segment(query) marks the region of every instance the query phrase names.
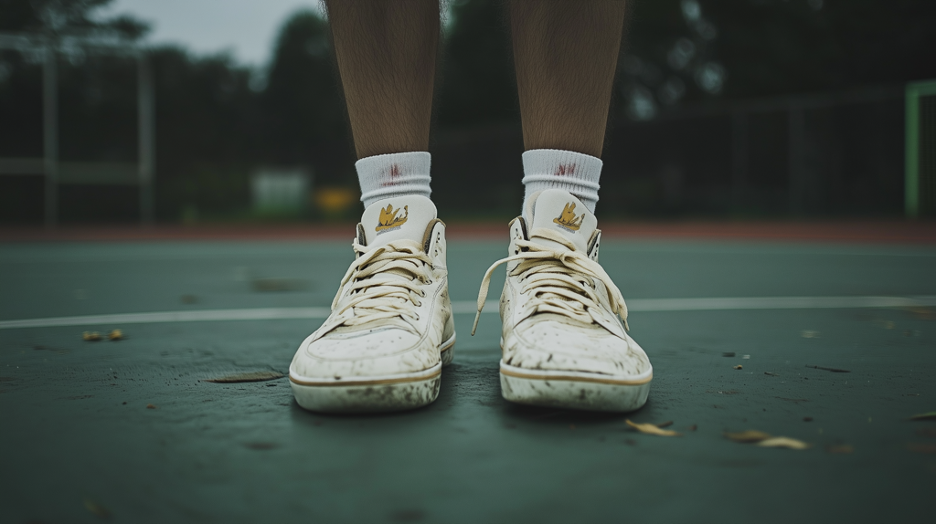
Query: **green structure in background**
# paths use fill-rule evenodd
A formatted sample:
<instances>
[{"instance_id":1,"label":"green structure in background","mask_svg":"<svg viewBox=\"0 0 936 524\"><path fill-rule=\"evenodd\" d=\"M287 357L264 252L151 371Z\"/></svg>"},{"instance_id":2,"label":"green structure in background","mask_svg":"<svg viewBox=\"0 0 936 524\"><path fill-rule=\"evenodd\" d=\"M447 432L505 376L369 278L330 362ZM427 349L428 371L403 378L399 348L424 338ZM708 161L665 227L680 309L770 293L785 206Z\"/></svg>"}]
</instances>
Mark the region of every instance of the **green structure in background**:
<instances>
[{"instance_id":1,"label":"green structure in background","mask_svg":"<svg viewBox=\"0 0 936 524\"><path fill-rule=\"evenodd\" d=\"M932 214L936 209L936 80L908 84L906 92L906 168L905 202L906 216L911 217Z\"/></svg>"}]
</instances>

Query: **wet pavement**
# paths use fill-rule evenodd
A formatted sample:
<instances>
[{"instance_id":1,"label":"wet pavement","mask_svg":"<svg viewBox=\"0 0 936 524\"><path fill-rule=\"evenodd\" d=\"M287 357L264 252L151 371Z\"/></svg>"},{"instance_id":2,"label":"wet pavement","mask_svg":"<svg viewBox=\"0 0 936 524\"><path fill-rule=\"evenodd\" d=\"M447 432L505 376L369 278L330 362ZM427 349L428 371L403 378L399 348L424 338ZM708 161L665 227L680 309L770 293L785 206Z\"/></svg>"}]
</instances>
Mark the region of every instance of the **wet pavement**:
<instances>
[{"instance_id":1,"label":"wet pavement","mask_svg":"<svg viewBox=\"0 0 936 524\"><path fill-rule=\"evenodd\" d=\"M936 247L639 240L603 244L602 262L632 304L667 298L670 311L636 307L629 320L634 338L648 351L656 371L647 407L624 416L511 406L500 397L497 369L499 326L497 314L483 314L477 337L469 337L472 314L458 314L455 364L444 370L440 398L427 408L403 414L372 416L325 416L305 412L294 403L286 378L247 383L214 383L207 380L243 372L286 372L296 346L321 320L300 318L129 323L120 314L327 307L352 255L346 242L230 242L52 243L0 245L0 521L7 522L465 522L637 521L642 522L929 522L930 498L936 483L936 421L909 421L912 414L936 411L936 273ZM681 299L803 297L911 297L920 304L900 307L778 307L700 309ZM500 242L451 242L450 248L451 293L457 303L474 302L483 271L504 252ZM807 450L773 449L729 441L723 434L749 428L810 443ZM624 421L665 423L682 436L660 437L636 433ZM125 340L87 342L82 332L122 329ZM2 321L54 318L41 327L11 327ZM103 314L100 324L69 325L68 317ZM497 298L503 270L492 281L491 297Z\"/></svg>"}]
</instances>

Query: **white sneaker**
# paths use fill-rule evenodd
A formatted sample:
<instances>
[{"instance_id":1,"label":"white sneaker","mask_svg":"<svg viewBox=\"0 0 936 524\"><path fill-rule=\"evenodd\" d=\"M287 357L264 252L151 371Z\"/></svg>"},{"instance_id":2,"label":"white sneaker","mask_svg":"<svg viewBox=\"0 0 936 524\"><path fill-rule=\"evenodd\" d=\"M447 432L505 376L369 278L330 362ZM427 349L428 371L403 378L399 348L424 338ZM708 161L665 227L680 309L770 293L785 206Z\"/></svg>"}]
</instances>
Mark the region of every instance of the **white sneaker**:
<instances>
[{"instance_id":1,"label":"white sneaker","mask_svg":"<svg viewBox=\"0 0 936 524\"><path fill-rule=\"evenodd\" d=\"M445 226L436 216L436 208L429 199L421 196L402 196L382 200L365 209L353 247L357 257L345 275L332 305L332 312L323 325L303 342L290 365L289 377L296 400L305 409L323 412L368 412L406 410L426 405L437 399L441 382L441 368L452 361L455 331L447 285Z\"/></svg>"},{"instance_id":2,"label":"white sneaker","mask_svg":"<svg viewBox=\"0 0 936 524\"><path fill-rule=\"evenodd\" d=\"M596 218L579 200L566 191L551 189L532 195L526 215L532 217L532 228L520 216L510 223L510 256L495 263L484 276L479 297L479 314L485 300L492 270L507 262L507 277L500 303L502 327L500 374L503 398L517 403L597 411L631 411L642 407L647 400L652 376L652 367L645 352L626 332L626 306L620 292L597 261L600 239Z\"/></svg>"}]
</instances>

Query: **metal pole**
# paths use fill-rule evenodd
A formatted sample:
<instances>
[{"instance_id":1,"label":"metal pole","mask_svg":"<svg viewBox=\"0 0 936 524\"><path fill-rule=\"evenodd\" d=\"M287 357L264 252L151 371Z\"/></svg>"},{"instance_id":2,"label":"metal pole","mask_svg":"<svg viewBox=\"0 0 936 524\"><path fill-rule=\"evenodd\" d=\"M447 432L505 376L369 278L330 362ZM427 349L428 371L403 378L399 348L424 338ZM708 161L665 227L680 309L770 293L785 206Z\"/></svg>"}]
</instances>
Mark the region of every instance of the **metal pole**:
<instances>
[{"instance_id":1,"label":"metal pole","mask_svg":"<svg viewBox=\"0 0 936 524\"><path fill-rule=\"evenodd\" d=\"M54 41L50 38L46 42L43 70L44 163L45 179L45 226L51 228L56 226L58 221L57 207L58 203L58 152L57 55Z\"/></svg>"},{"instance_id":2,"label":"metal pole","mask_svg":"<svg viewBox=\"0 0 936 524\"><path fill-rule=\"evenodd\" d=\"M733 205L737 207L742 205L744 196L747 176L748 158L748 115L742 111L732 112L732 195Z\"/></svg>"},{"instance_id":3,"label":"metal pole","mask_svg":"<svg viewBox=\"0 0 936 524\"><path fill-rule=\"evenodd\" d=\"M800 106L791 106L788 113L788 157L790 210L792 214L801 214L804 210L805 198L803 157L804 153L804 143L803 139L805 120L804 109Z\"/></svg>"},{"instance_id":4,"label":"metal pole","mask_svg":"<svg viewBox=\"0 0 936 524\"><path fill-rule=\"evenodd\" d=\"M153 77L151 65L145 52L141 50L138 55L138 120L140 199L141 221L143 225L151 225L154 220L153 185L155 158L155 107Z\"/></svg>"}]
</instances>

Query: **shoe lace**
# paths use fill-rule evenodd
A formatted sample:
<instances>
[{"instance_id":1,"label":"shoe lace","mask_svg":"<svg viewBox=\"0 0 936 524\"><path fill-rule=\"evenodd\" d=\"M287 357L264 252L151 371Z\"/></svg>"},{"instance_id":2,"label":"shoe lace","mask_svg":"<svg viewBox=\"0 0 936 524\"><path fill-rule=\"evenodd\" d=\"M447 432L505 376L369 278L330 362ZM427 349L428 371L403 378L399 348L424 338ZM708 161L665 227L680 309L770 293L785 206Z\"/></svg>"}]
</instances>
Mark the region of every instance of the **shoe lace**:
<instances>
[{"instance_id":1,"label":"shoe lace","mask_svg":"<svg viewBox=\"0 0 936 524\"><path fill-rule=\"evenodd\" d=\"M519 277L523 294L533 289L533 295L526 305L534 313L548 312L562 315L589 324L598 320L599 296L591 279L599 281L604 285L612 312L620 316L626 329L630 329L627 323L627 308L621 293L601 266L577 250L574 244L559 233L545 228L537 228L532 232L535 236L554 241L566 247L569 251L558 251L524 239L517 239L516 244L522 250L517 254L498 260L486 272L482 281L472 333L474 335L487 295L492 271L502 264L517 261L521 261L508 275Z\"/></svg>"},{"instance_id":2,"label":"shoe lace","mask_svg":"<svg viewBox=\"0 0 936 524\"><path fill-rule=\"evenodd\" d=\"M419 321L418 314L408 305L421 306L420 298L425 298L425 293L418 285L432 283L430 271L432 261L417 242L409 240L399 240L383 245L369 247L353 242L353 249L359 255L342 279L340 287L350 284L349 298L336 313L340 315L352 308L354 314L342 322L348 326L359 325L381 319L400 317L414 321ZM331 305L334 311L342 294L338 294Z\"/></svg>"}]
</instances>

